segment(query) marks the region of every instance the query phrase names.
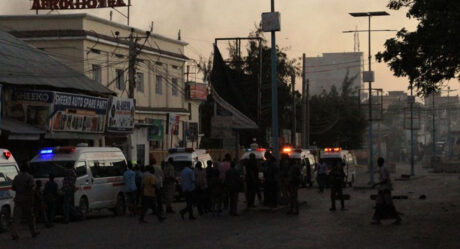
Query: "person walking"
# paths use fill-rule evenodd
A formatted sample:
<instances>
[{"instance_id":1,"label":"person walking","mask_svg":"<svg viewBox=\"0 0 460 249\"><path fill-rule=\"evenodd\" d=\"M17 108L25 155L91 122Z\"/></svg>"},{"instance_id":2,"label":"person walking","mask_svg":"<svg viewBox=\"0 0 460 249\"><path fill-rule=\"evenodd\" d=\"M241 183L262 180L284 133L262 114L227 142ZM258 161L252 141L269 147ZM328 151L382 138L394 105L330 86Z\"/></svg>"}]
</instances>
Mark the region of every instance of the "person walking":
<instances>
[{"instance_id":1,"label":"person walking","mask_svg":"<svg viewBox=\"0 0 460 249\"><path fill-rule=\"evenodd\" d=\"M126 192L128 211L130 216L134 216L136 213L136 207L137 191L138 189L136 183L136 172L133 171L133 167L131 162L128 162L127 169L124 173L123 175L123 179L125 186L125 194Z\"/></svg>"},{"instance_id":2,"label":"person walking","mask_svg":"<svg viewBox=\"0 0 460 249\"><path fill-rule=\"evenodd\" d=\"M56 213L56 207L58 196L58 186L56 182L54 181L55 177L54 174L49 174L49 179L47 183L45 184L43 194L46 208L47 220L46 227L49 228L54 226L54 221Z\"/></svg>"},{"instance_id":3,"label":"person walking","mask_svg":"<svg viewBox=\"0 0 460 249\"><path fill-rule=\"evenodd\" d=\"M74 168L66 169L66 173L63 180L62 190L63 194L64 192L63 201L64 223L67 224L69 223L71 215L75 215L76 213L74 203L75 186L76 180L76 173ZM88 214L83 214L84 217Z\"/></svg>"},{"instance_id":4,"label":"person walking","mask_svg":"<svg viewBox=\"0 0 460 249\"><path fill-rule=\"evenodd\" d=\"M159 211L157 211L156 200L156 189L154 172L154 168L151 166L147 166L144 175L142 183L143 194L142 199L142 209L141 214L139 219L139 223L147 223L144 219L145 215L148 210L148 209L152 209L155 213L157 216L160 223L164 221L165 218L161 215Z\"/></svg>"},{"instance_id":5,"label":"person walking","mask_svg":"<svg viewBox=\"0 0 460 249\"><path fill-rule=\"evenodd\" d=\"M245 163L245 176L246 186L247 208L253 208L255 205L255 198L258 186L258 167L256 157L254 153L249 154L249 158Z\"/></svg>"},{"instance_id":6,"label":"person walking","mask_svg":"<svg viewBox=\"0 0 460 249\"><path fill-rule=\"evenodd\" d=\"M165 164L163 172L164 174L164 191L165 199L166 213L174 213L174 211L172 208L172 203L174 198L175 190L175 184L176 180L173 157L169 158L167 163Z\"/></svg>"},{"instance_id":7,"label":"person walking","mask_svg":"<svg viewBox=\"0 0 460 249\"><path fill-rule=\"evenodd\" d=\"M155 174L154 172L156 187L156 191L157 211L163 216L164 214L163 202L164 198L164 178L165 178L163 169L162 169L161 165L158 165L156 159L152 157L150 160L151 165L154 169Z\"/></svg>"},{"instance_id":8,"label":"person walking","mask_svg":"<svg viewBox=\"0 0 460 249\"><path fill-rule=\"evenodd\" d=\"M331 206L330 211L335 211L336 209L336 205L335 203L337 198L339 198L341 205L341 210L343 211L345 210L344 203L343 193L343 189L345 174L343 168L343 164L345 164L341 162L337 162L337 164L333 166L331 171L329 175L330 176L331 188L331 196L330 194L331 202Z\"/></svg>"},{"instance_id":9,"label":"person walking","mask_svg":"<svg viewBox=\"0 0 460 249\"><path fill-rule=\"evenodd\" d=\"M196 164L194 172L196 181L196 188L195 192L196 200L198 211L200 215L203 215L205 211L205 195L208 187L207 180L206 170L202 168L202 164L199 160Z\"/></svg>"},{"instance_id":10,"label":"person walking","mask_svg":"<svg viewBox=\"0 0 460 249\"><path fill-rule=\"evenodd\" d=\"M320 159L318 165L319 166L315 169L317 172L317 179L319 188L319 192L321 193L325 190L324 189L326 182L328 170L328 167L324 160Z\"/></svg>"},{"instance_id":11,"label":"person walking","mask_svg":"<svg viewBox=\"0 0 460 249\"><path fill-rule=\"evenodd\" d=\"M19 239L19 235L17 230L17 226L21 223L22 219L26 220L28 224L30 233L33 238L37 237L40 232L36 231L33 209L34 183L33 177L26 171L28 170L27 163L23 163L19 165L20 171L18 175L14 179L12 185L12 190L15 191L14 205L13 220L10 226L10 230L13 241Z\"/></svg>"},{"instance_id":12,"label":"person walking","mask_svg":"<svg viewBox=\"0 0 460 249\"><path fill-rule=\"evenodd\" d=\"M279 169L276 163L276 159L268 150L265 154L266 160L264 164L264 195L265 205L273 208L277 207L278 203L279 181Z\"/></svg>"},{"instance_id":13,"label":"person walking","mask_svg":"<svg viewBox=\"0 0 460 249\"><path fill-rule=\"evenodd\" d=\"M190 221L196 219L193 214L194 194L196 181L194 172L191 168L191 165L187 165L181 172L181 185L183 193L184 194L186 203L186 207L180 211L181 218L184 220L184 215L188 212L189 217Z\"/></svg>"},{"instance_id":14,"label":"person walking","mask_svg":"<svg viewBox=\"0 0 460 249\"><path fill-rule=\"evenodd\" d=\"M376 200L376 205L375 212L373 218L372 224L380 224L380 220L387 218L392 218L396 220L393 224L397 225L401 224L401 218L394 205L392 199L391 191L393 190L392 184L390 176L388 169L384 165L384 159L380 156L377 161L379 168L379 182L373 185L373 187L379 186L378 190L378 194Z\"/></svg>"},{"instance_id":15,"label":"person walking","mask_svg":"<svg viewBox=\"0 0 460 249\"><path fill-rule=\"evenodd\" d=\"M232 216L237 216L238 196L242 186L240 175L238 171L235 167L236 163L232 162L229 170L226 171L225 182L226 189L228 190L229 202L229 214Z\"/></svg>"},{"instance_id":16,"label":"person walking","mask_svg":"<svg viewBox=\"0 0 460 249\"><path fill-rule=\"evenodd\" d=\"M291 161L289 165L288 174L288 178L287 182L288 186L288 193L289 199L288 203L289 209L288 214L293 214L298 215L299 213L298 198L298 190L301 176L300 167L299 163L295 162L296 161Z\"/></svg>"}]
</instances>

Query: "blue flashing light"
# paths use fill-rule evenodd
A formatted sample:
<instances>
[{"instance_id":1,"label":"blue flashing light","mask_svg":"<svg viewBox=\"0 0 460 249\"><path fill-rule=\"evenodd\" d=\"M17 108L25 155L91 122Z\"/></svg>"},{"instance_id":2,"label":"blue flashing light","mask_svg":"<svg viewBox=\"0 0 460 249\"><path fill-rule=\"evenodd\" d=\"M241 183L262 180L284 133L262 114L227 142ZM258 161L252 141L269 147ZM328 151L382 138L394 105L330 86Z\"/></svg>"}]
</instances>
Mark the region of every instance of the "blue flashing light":
<instances>
[{"instance_id":1,"label":"blue flashing light","mask_svg":"<svg viewBox=\"0 0 460 249\"><path fill-rule=\"evenodd\" d=\"M53 154L53 149L43 149L41 150L40 151L41 156L42 155L46 155Z\"/></svg>"}]
</instances>

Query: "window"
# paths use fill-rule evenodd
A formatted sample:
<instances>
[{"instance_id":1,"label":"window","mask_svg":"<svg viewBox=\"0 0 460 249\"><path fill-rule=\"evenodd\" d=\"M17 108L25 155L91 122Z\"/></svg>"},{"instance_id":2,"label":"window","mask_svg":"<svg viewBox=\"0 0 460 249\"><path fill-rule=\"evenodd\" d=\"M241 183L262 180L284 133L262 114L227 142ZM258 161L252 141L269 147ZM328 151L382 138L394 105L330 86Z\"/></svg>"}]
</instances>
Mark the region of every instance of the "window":
<instances>
[{"instance_id":1,"label":"window","mask_svg":"<svg viewBox=\"0 0 460 249\"><path fill-rule=\"evenodd\" d=\"M172 78L172 94L173 96L177 96L178 94L178 82L177 78Z\"/></svg>"},{"instance_id":2,"label":"window","mask_svg":"<svg viewBox=\"0 0 460 249\"><path fill-rule=\"evenodd\" d=\"M116 88L120 90L124 90L125 89L124 74L124 70L120 69L116 69Z\"/></svg>"},{"instance_id":3,"label":"window","mask_svg":"<svg viewBox=\"0 0 460 249\"><path fill-rule=\"evenodd\" d=\"M31 163L31 168L32 174L34 178L48 178L50 173L52 174L56 177L64 177L66 174L68 169L72 169L75 165L75 161L43 161L41 162Z\"/></svg>"},{"instance_id":4,"label":"window","mask_svg":"<svg viewBox=\"0 0 460 249\"><path fill-rule=\"evenodd\" d=\"M156 81L155 90L156 94L157 94L161 95L162 93L162 77L158 75L156 77Z\"/></svg>"},{"instance_id":5,"label":"window","mask_svg":"<svg viewBox=\"0 0 460 249\"><path fill-rule=\"evenodd\" d=\"M81 162L77 162L75 166L76 173L77 177L79 177L87 175L86 163L83 161L79 161Z\"/></svg>"},{"instance_id":6,"label":"window","mask_svg":"<svg viewBox=\"0 0 460 249\"><path fill-rule=\"evenodd\" d=\"M101 67L100 65L93 64L92 67L92 72L93 80L99 83L102 83L101 76L102 76Z\"/></svg>"},{"instance_id":7,"label":"window","mask_svg":"<svg viewBox=\"0 0 460 249\"><path fill-rule=\"evenodd\" d=\"M138 92L142 92L143 94L144 90L144 74L142 73L136 73L136 88Z\"/></svg>"},{"instance_id":8,"label":"window","mask_svg":"<svg viewBox=\"0 0 460 249\"><path fill-rule=\"evenodd\" d=\"M123 160L102 160L100 161L89 161L89 166L92 174L94 178L110 177L117 176L122 176L126 167L126 162Z\"/></svg>"},{"instance_id":9,"label":"window","mask_svg":"<svg viewBox=\"0 0 460 249\"><path fill-rule=\"evenodd\" d=\"M0 187L3 187L8 186L12 184L13 180L18 173L17 169L15 165L5 165L0 167Z\"/></svg>"}]
</instances>

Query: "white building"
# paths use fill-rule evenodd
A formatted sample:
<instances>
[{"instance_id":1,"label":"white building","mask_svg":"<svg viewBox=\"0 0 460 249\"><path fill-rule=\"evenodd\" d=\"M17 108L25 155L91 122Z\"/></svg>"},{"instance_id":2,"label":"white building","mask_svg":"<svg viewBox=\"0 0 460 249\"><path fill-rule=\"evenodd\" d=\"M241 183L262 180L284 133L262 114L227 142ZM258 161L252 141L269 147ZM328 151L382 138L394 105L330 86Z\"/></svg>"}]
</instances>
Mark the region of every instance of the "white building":
<instances>
[{"instance_id":1,"label":"white building","mask_svg":"<svg viewBox=\"0 0 460 249\"><path fill-rule=\"evenodd\" d=\"M335 86L338 91L341 92L342 84L347 74L349 78L354 78L352 85L353 91L362 88L363 57L363 52L345 52L343 53L323 53L321 57L306 57L306 79L308 79L310 84L310 95L317 95L330 92L332 86Z\"/></svg>"}]
</instances>

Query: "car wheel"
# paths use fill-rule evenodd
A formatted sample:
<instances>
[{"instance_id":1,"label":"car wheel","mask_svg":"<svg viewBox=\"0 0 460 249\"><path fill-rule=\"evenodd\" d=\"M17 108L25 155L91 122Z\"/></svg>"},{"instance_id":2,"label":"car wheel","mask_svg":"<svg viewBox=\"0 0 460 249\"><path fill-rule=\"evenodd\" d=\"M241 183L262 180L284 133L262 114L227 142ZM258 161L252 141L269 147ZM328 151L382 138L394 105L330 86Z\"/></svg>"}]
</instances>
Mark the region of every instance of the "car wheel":
<instances>
[{"instance_id":1,"label":"car wheel","mask_svg":"<svg viewBox=\"0 0 460 249\"><path fill-rule=\"evenodd\" d=\"M81 214L81 219L84 220L88 217L89 213L89 206L88 201L85 196L80 199L79 206L79 210Z\"/></svg>"},{"instance_id":2,"label":"car wheel","mask_svg":"<svg viewBox=\"0 0 460 249\"><path fill-rule=\"evenodd\" d=\"M0 231L5 231L7 230L10 223L11 215L10 208L8 207L4 207L1 209L0 216Z\"/></svg>"},{"instance_id":3,"label":"car wheel","mask_svg":"<svg viewBox=\"0 0 460 249\"><path fill-rule=\"evenodd\" d=\"M126 211L125 200L123 195L121 194L119 194L117 198L116 206L115 207L114 212L116 216L120 216L124 215Z\"/></svg>"}]
</instances>

